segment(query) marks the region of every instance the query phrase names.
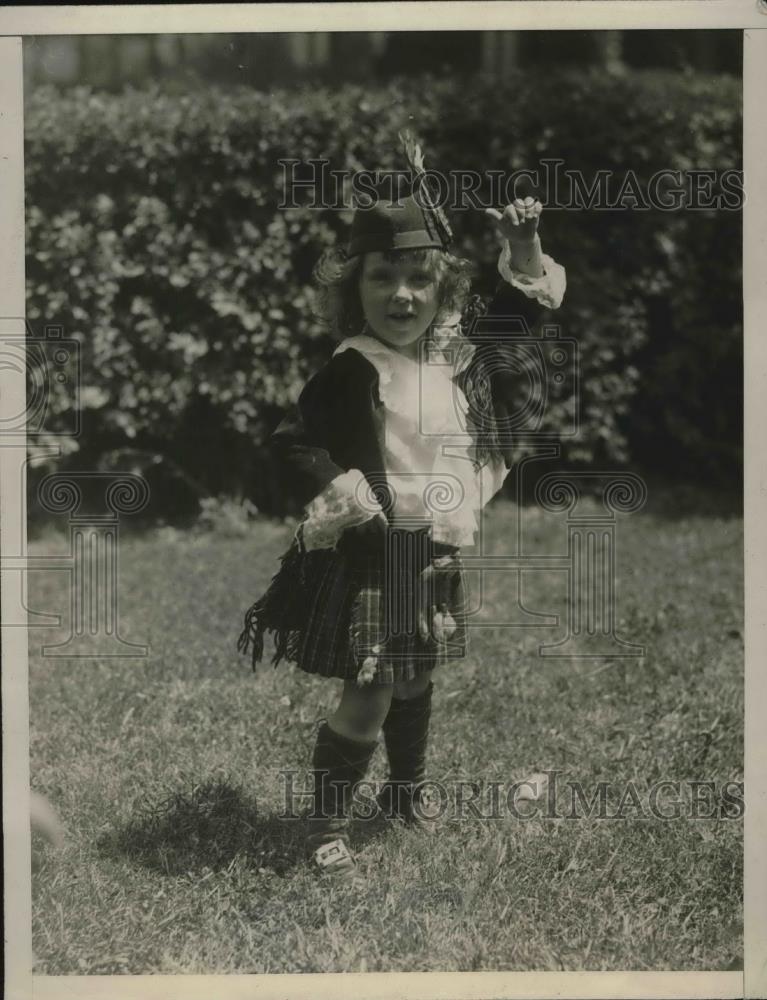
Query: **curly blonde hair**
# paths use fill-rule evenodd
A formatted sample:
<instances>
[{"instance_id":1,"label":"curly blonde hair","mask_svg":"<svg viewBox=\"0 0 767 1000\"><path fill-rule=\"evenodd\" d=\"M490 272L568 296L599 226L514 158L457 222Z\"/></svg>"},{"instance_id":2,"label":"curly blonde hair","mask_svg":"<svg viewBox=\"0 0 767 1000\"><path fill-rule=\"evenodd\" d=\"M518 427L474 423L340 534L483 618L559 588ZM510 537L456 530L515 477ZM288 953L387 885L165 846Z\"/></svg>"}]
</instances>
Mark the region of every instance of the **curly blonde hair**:
<instances>
[{"instance_id":1,"label":"curly blonde hair","mask_svg":"<svg viewBox=\"0 0 767 1000\"><path fill-rule=\"evenodd\" d=\"M335 337L341 339L361 333L365 322L359 294L359 280L364 259L363 255L348 257L342 248L334 247L325 251L314 269L314 276L318 289L316 309L318 317ZM462 311L469 297L472 268L471 262L439 249L438 248L388 251L384 255L388 261L395 263L405 258L422 264L439 283L437 316Z\"/></svg>"}]
</instances>

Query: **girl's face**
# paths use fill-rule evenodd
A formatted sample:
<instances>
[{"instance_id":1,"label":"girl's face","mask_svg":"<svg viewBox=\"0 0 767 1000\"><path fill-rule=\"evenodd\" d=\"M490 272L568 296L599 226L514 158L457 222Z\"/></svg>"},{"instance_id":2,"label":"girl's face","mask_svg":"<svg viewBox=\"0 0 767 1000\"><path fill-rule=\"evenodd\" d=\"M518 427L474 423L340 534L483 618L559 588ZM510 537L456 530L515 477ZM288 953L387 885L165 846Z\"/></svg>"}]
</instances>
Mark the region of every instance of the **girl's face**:
<instances>
[{"instance_id":1,"label":"girl's face","mask_svg":"<svg viewBox=\"0 0 767 1000\"><path fill-rule=\"evenodd\" d=\"M365 255L360 277L359 292L364 317L373 334L390 347L410 357L417 357L419 341L434 320L439 304L439 284L437 276L429 270L420 255L404 253L391 260L382 252L373 252Z\"/></svg>"}]
</instances>

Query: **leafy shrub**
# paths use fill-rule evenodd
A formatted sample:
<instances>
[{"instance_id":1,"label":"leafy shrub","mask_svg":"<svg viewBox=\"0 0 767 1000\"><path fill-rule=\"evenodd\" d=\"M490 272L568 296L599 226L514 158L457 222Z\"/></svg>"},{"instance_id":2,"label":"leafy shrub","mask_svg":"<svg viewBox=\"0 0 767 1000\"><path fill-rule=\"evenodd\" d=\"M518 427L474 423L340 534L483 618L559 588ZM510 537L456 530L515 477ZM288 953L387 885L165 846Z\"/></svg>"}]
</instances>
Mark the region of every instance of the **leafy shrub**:
<instances>
[{"instance_id":1,"label":"leafy shrub","mask_svg":"<svg viewBox=\"0 0 767 1000\"><path fill-rule=\"evenodd\" d=\"M402 167L395 134L410 120L424 141L428 166L508 172L554 158L591 179L597 170L634 171L643 182L657 169L727 169L740 167L740 83L733 78L645 72L610 78L601 72L550 71L514 76L502 85L482 78L400 80L372 90L357 86L268 93L211 87L179 95L152 89L107 96L81 88L64 93L45 88L31 94L26 117L28 317L34 331L54 322L83 343L82 430L65 462L90 469L124 447L167 456L209 494L252 498L262 510L282 511L287 505L265 463L263 440L311 372L328 356L332 345L312 314L311 269L321 250L345 235L349 213L305 207L281 209L283 172L279 159L327 158L332 169ZM740 213L707 211L551 211L543 214L544 247L568 267L568 294L556 322L579 343L581 364L581 433L562 447L565 460L576 463L639 461L648 468L735 475L740 467ZM478 289L487 291L496 277L486 218L477 211L452 213L459 247L478 262ZM54 386L49 426L61 424L70 400ZM563 400L547 414L547 431L561 426Z\"/></svg>"},{"instance_id":2,"label":"leafy shrub","mask_svg":"<svg viewBox=\"0 0 767 1000\"><path fill-rule=\"evenodd\" d=\"M200 502L201 510L197 526L204 531L211 531L225 537L246 537L251 533L253 520L257 518L258 514L257 508L247 499L238 503L227 497L205 497Z\"/></svg>"}]
</instances>

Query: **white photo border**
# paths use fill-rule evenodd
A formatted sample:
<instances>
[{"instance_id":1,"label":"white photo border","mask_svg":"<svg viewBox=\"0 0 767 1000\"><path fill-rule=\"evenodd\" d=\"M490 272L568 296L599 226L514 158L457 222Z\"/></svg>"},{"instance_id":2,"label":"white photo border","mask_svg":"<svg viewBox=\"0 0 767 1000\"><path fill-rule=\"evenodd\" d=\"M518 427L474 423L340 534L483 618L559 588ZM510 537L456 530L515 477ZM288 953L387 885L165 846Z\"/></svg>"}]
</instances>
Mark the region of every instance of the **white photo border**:
<instances>
[{"instance_id":1,"label":"white photo border","mask_svg":"<svg viewBox=\"0 0 767 1000\"><path fill-rule=\"evenodd\" d=\"M18 1000L70 997L191 998L351 997L359 998L600 997L767 997L767 870L764 831L767 827L767 730L761 713L767 701L767 680L758 667L767 646L767 534L764 518L767 494L767 452L763 447L767 385L767 341L761 335L767 316L767 139L763 127L763 96L767 91L767 2L763 0L642 0L561 2L496 2L485 3L249 4L81 7L5 7L0 17L0 317L17 317L23 334L24 296L24 219L22 35L398 30L561 30L709 28L744 29L744 330L745 404L746 760L744 972L460 973L271 975L259 976L32 976L29 814L29 752L26 629L2 626L3 780L6 996ZM4 558L27 551L23 486L14 475L22 441L0 447L0 533ZM24 375L3 371L0 416L24 411ZM25 584L2 568L2 614L23 613Z\"/></svg>"}]
</instances>

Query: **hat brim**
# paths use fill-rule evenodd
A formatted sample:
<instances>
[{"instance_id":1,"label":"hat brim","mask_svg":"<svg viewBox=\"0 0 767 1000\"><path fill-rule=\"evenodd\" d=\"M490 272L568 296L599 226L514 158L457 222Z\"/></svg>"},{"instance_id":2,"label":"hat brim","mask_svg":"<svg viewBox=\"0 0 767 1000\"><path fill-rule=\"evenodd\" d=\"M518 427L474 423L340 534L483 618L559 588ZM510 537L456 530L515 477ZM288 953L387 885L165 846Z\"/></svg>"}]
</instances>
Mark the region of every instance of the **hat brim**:
<instances>
[{"instance_id":1,"label":"hat brim","mask_svg":"<svg viewBox=\"0 0 767 1000\"><path fill-rule=\"evenodd\" d=\"M349 243L346 253L350 257L372 252L384 252L400 250L431 249L445 249L440 241L425 230L416 230L397 233L369 233L358 236Z\"/></svg>"}]
</instances>

